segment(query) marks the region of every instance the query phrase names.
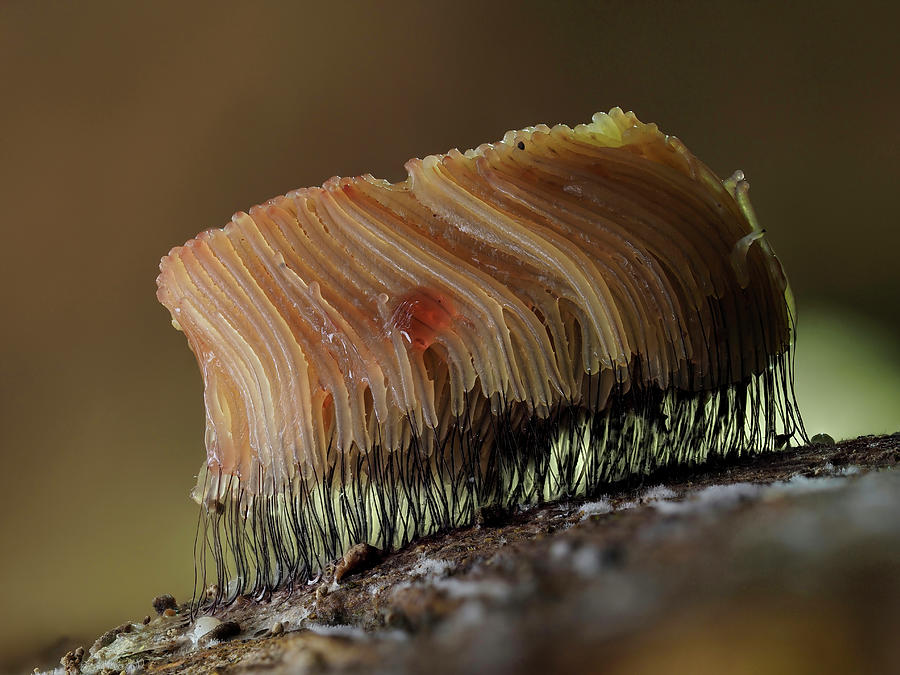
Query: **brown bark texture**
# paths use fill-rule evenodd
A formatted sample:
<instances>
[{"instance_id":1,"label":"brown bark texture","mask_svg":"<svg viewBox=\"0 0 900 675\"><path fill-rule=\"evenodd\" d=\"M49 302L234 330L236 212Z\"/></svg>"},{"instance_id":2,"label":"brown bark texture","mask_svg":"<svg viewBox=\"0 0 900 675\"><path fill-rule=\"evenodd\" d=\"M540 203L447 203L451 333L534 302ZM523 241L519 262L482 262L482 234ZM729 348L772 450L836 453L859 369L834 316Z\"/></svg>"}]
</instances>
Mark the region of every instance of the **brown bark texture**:
<instances>
[{"instance_id":1,"label":"brown bark texture","mask_svg":"<svg viewBox=\"0 0 900 675\"><path fill-rule=\"evenodd\" d=\"M893 646L900 620L900 434L810 446L661 473L612 487L603 498L551 504L514 513L483 513L479 525L419 540L390 555L359 546L329 568L316 583L282 591L263 601L246 598L192 622L186 605L164 609L148 622L125 623L62 659L60 668L82 673L221 673L492 672L496 673L807 672L895 672L900 666Z\"/></svg>"}]
</instances>

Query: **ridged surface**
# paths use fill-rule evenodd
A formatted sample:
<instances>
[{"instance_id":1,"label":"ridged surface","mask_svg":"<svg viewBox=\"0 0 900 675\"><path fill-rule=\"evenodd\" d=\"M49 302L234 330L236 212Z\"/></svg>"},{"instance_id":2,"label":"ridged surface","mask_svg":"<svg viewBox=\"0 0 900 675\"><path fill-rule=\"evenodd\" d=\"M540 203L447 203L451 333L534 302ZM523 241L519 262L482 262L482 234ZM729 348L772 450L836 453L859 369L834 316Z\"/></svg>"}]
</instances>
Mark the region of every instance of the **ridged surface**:
<instances>
[{"instance_id":1,"label":"ridged surface","mask_svg":"<svg viewBox=\"0 0 900 675\"><path fill-rule=\"evenodd\" d=\"M411 432L440 434L460 415L489 416L499 403L524 402L529 413L544 417L559 402L579 403L593 373L602 388L626 392L633 386L688 392L719 389L765 371L772 357L789 349L792 328L785 276L753 221L740 176L724 185L676 140L616 109L576 128L540 126L506 134L502 142L407 162L408 181L393 185L368 176L329 180L323 187L301 189L234 216L226 228L206 231L162 259L158 296L187 337L201 367L205 385L208 464L220 475L238 477L243 490L260 494L329 464L332 450L363 452L377 444L394 451L408 447Z\"/></svg>"}]
</instances>

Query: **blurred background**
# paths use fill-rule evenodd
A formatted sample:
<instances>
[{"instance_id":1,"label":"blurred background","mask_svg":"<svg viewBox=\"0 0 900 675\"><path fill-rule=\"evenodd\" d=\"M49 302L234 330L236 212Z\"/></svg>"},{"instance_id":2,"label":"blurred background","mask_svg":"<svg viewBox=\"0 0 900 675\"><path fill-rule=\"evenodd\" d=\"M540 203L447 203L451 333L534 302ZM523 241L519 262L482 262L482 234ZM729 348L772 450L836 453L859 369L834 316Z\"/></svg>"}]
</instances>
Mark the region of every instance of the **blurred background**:
<instances>
[{"instance_id":1,"label":"blurred background","mask_svg":"<svg viewBox=\"0 0 900 675\"><path fill-rule=\"evenodd\" d=\"M897 193L900 95L895 11L889 3L567 3L236 3L4 2L0 7L0 190L2 201L0 373L0 670L36 665L41 648L58 656L124 620L144 617L155 594L190 595L196 509L187 496L204 456L201 381L192 353L154 297L158 260L172 247L271 196L336 175L372 174L402 180L406 159L501 138L505 130L541 122L583 123L596 111L620 106L678 136L722 177L742 168L750 178L755 208L791 278L800 314L796 383L808 430L842 438L900 428L900 285Z\"/></svg>"}]
</instances>

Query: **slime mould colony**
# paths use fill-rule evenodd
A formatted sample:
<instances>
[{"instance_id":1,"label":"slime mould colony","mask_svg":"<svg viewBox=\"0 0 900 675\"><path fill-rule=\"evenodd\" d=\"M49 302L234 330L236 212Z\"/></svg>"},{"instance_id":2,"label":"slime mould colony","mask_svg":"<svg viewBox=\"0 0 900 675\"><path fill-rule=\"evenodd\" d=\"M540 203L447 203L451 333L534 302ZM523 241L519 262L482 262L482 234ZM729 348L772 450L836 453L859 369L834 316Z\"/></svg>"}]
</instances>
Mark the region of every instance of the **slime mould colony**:
<instances>
[{"instance_id":1,"label":"slime mould colony","mask_svg":"<svg viewBox=\"0 0 900 675\"><path fill-rule=\"evenodd\" d=\"M421 535L472 523L482 508L505 508L597 492L606 483L675 463L697 463L714 454L767 451L803 431L792 389L794 310L788 283L753 214L741 172L722 182L677 140L618 108L574 128L542 125L508 133L497 143L409 161L407 181L393 184L372 177L338 178L270 200L172 250L161 262L157 293L196 356L205 384L207 458L193 493L202 510L198 564L204 577L215 569L215 605L243 593L262 594L284 583L308 579L356 543L394 549Z\"/></svg>"}]
</instances>

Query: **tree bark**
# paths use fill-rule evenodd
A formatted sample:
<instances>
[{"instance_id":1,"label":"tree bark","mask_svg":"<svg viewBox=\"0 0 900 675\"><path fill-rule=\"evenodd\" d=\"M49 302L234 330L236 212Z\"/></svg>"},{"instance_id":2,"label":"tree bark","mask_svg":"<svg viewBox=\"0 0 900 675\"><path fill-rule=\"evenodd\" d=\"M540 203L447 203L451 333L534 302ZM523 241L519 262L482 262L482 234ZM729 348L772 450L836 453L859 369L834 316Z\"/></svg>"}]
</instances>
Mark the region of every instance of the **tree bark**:
<instances>
[{"instance_id":1,"label":"tree bark","mask_svg":"<svg viewBox=\"0 0 900 675\"><path fill-rule=\"evenodd\" d=\"M125 624L104 635L78 660L73 652L63 659L71 672L223 672L613 672L885 672L898 665L891 649L900 628L900 483L900 434L788 450L668 471L612 487L603 498L557 503L512 514L485 513L480 525L419 540L386 557L361 547L330 568L317 583L279 592L264 601L243 598L197 624L190 621L186 605L144 624Z\"/></svg>"}]
</instances>

